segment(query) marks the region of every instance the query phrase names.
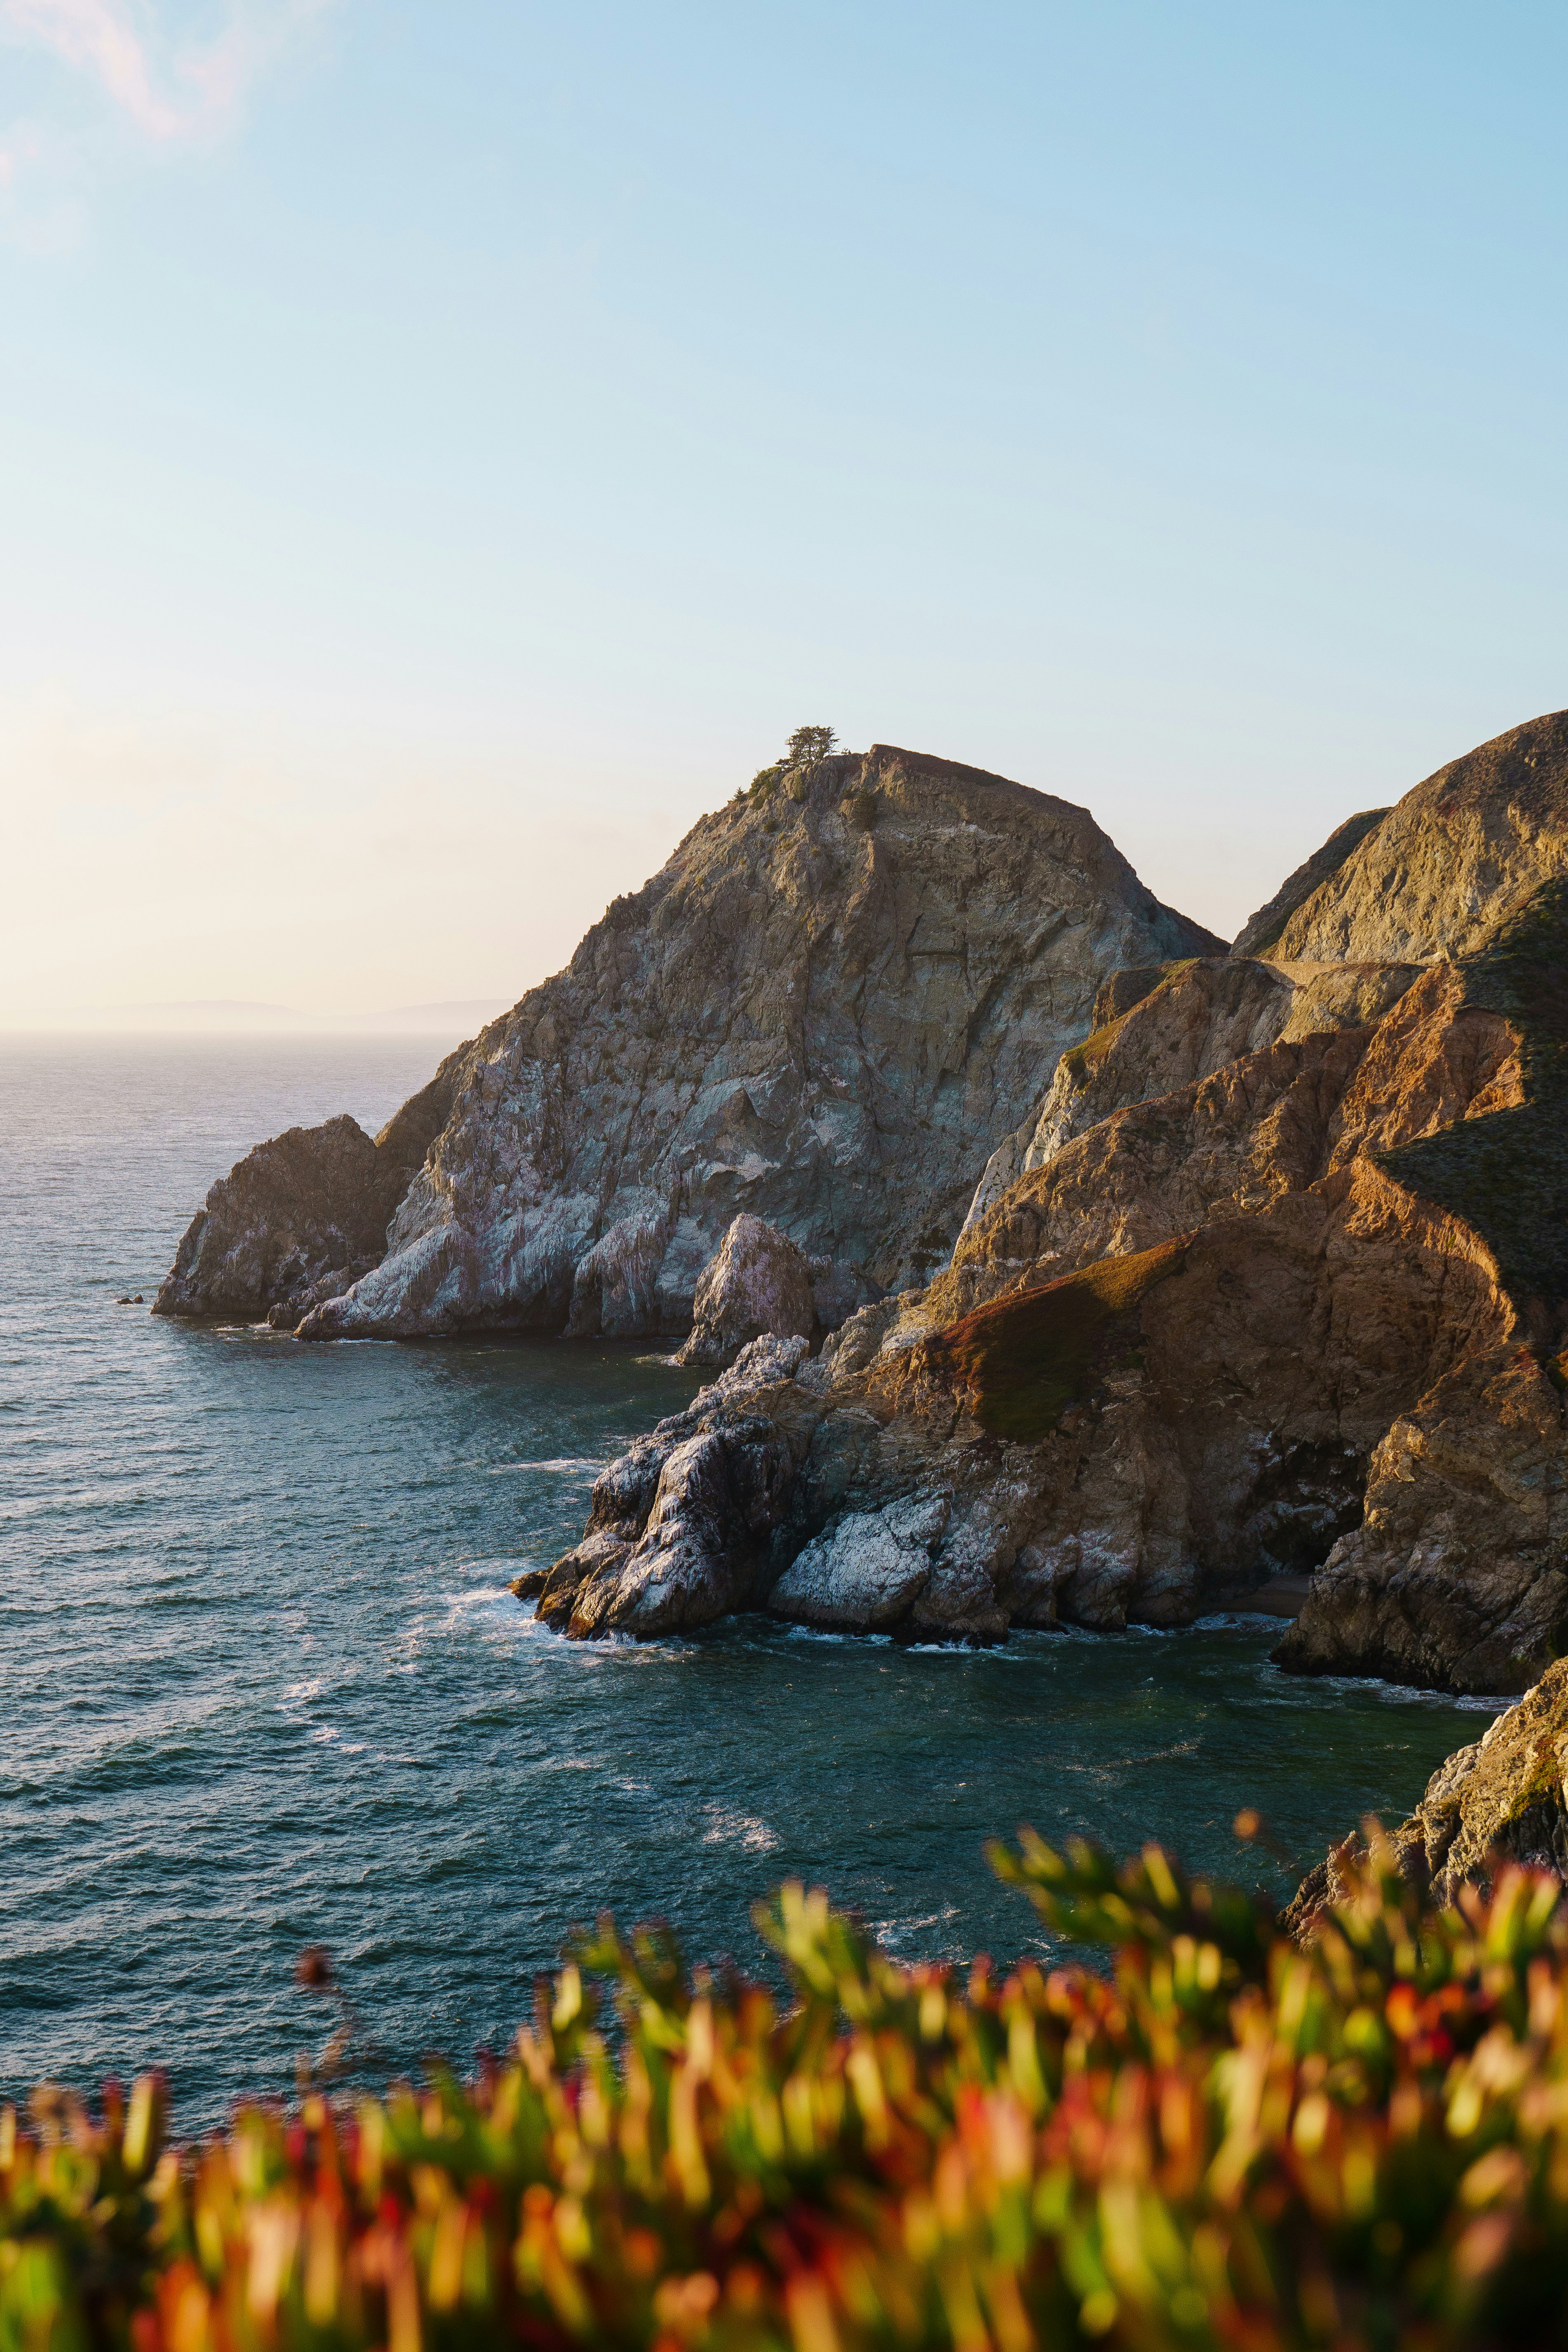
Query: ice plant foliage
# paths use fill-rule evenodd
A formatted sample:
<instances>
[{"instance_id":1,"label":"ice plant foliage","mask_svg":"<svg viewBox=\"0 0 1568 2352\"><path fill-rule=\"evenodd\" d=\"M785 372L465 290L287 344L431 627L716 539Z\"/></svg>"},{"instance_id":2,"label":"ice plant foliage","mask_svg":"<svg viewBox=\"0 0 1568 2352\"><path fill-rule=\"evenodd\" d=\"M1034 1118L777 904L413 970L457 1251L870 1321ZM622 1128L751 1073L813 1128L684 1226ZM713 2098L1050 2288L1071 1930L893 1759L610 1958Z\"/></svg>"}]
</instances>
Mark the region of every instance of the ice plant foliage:
<instances>
[{"instance_id":1,"label":"ice plant foliage","mask_svg":"<svg viewBox=\"0 0 1568 2352\"><path fill-rule=\"evenodd\" d=\"M536 1994L535 2015L503 2063L355 2101L310 2087L295 2113L249 2106L203 2147L170 2147L155 2079L87 2108L52 2090L0 2136L0 2352L441 2352L441 2347L647 2346L654 2352L1035 2352L1083 2343L1133 2347L1537 2347L1568 2342L1568 1926L1557 1880L1510 1868L1441 1916L1425 1913L1378 1840L1347 1895L1299 1949L1259 1899L1186 1877L1157 1846L1121 1869L1082 1844L1058 1854L1029 1834L993 1857L1061 1937L1114 1947L1114 1969L899 1967L821 1895L790 1884L755 1916L787 1971L792 1992L685 1967L668 1931L599 1929Z\"/></svg>"}]
</instances>

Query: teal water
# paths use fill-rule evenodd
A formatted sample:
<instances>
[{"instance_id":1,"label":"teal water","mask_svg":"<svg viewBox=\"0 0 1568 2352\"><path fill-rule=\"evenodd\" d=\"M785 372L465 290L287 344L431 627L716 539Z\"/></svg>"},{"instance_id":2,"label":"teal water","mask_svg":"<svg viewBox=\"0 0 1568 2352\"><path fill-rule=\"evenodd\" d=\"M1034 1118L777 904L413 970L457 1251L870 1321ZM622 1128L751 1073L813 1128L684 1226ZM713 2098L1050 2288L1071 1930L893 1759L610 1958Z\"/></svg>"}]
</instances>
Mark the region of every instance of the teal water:
<instances>
[{"instance_id":1,"label":"teal water","mask_svg":"<svg viewBox=\"0 0 1568 2352\"><path fill-rule=\"evenodd\" d=\"M784 1875L797 1873L859 1908L900 1955L1013 1955L1038 1940L1032 1914L986 1872L981 1841L1027 1819L1049 1837L1080 1830L1123 1850L1157 1836L1194 1864L1286 1883L1286 1873L1236 1846L1228 1826L1240 1805L1259 1804L1283 1853L1310 1861L1365 1811L1405 1812L1436 1761L1494 1712L1370 1684L1291 1681L1267 1663L1274 1628L1233 1620L1175 1635L1029 1636L978 1655L822 1639L742 1621L699 1639L647 1648L569 1645L541 1631L506 1582L576 1538L597 1465L691 1393L692 1381L641 1348L531 1340L302 1348L276 1336L174 1326L112 1302L125 1289L151 1295L207 1183L259 1137L346 1108L373 1128L434 1066L428 1041L111 1041L0 1040L0 2093L165 2065L186 2128L213 2121L242 2089L287 2092L296 2053L323 2031L291 1968L305 1943L327 1945L390 2065L504 2042L568 1927L603 1908L674 1920L694 1954L760 1961L747 1906Z\"/></svg>"}]
</instances>

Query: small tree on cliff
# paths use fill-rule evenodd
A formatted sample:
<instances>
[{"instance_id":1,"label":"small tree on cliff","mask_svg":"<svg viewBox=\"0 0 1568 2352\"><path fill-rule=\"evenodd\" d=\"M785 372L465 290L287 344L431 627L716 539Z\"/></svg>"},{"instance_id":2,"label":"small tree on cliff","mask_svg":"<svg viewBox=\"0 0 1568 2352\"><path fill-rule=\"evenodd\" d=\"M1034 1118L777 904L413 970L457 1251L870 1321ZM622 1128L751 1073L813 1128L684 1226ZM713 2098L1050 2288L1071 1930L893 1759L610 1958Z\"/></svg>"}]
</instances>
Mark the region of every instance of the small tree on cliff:
<instances>
[{"instance_id":1,"label":"small tree on cliff","mask_svg":"<svg viewBox=\"0 0 1568 2352\"><path fill-rule=\"evenodd\" d=\"M790 738L783 764L785 772L809 777L822 761L834 749L837 741L835 730L826 726L804 726L796 729Z\"/></svg>"}]
</instances>

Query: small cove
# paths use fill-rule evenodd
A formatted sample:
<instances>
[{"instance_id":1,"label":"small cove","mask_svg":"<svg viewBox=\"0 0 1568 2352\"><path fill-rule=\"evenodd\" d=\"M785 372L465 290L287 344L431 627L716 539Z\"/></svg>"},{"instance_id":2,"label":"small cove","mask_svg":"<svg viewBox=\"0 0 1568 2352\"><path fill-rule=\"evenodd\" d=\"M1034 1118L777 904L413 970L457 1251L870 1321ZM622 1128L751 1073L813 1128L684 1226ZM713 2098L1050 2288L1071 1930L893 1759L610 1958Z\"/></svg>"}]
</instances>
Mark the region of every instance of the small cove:
<instances>
[{"instance_id":1,"label":"small cove","mask_svg":"<svg viewBox=\"0 0 1568 2352\"><path fill-rule=\"evenodd\" d=\"M1031 1635L980 1654L818 1638L745 1620L668 1646L575 1646L544 1633L506 1585L577 1536L596 1467L697 1384L645 1347L519 1339L307 1349L270 1335L171 1326L114 1298L154 1287L206 1185L256 1139L346 1108L373 1129L435 1066L429 1040L118 1040L54 1037L0 1041L0 1489L4 2040L3 2092L165 2063L184 2128L215 2120L242 2089L281 2093L321 2021L290 1979L302 1944L325 1943L392 2063L503 2042L573 1921L666 1914L696 1954L758 1959L747 1906L784 1874L802 1874L862 1911L900 1955L1012 1955L1035 1939L1033 1915L989 1876L981 1842L1029 1819L1048 1837L1081 1831L1123 1851L1153 1835L1204 1867L1273 1869L1236 1848L1228 1824L1242 1803L1259 1804L1280 1850L1309 1862L1365 1811L1406 1811L1436 1762L1496 1711L1367 1684L1292 1681L1268 1664L1268 1622L1220 1619L1179 1635Z\"/></svg>"}]
</instances>

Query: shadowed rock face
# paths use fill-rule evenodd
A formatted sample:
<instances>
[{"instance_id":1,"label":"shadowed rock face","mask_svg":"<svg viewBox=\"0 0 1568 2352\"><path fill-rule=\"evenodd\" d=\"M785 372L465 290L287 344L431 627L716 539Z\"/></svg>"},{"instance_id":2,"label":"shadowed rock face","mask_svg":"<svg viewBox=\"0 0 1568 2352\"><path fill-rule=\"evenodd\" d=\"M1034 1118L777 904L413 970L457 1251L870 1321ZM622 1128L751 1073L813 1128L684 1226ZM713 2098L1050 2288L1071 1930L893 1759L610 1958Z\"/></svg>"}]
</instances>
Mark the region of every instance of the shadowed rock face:
<instances>
[{"instance_id":1,"label":"shadowed rock face","mask_svg":"<svg viewBox=\"0 0 1568 2352\"><path fill-rule=\"evenodd\" d=\"M1451 1380L1484 1381L1521 1353L1521 1316L1482 1234L1385 1172L1390 1151L1461 1121L1480 1128L1521 1101L1519 1034L1455 969L1342 978L1325 1000L1313 975L1201 962L1167 975L1122 1015L1089 1078L1119 1105L1068 1139L965 1232L949 1271L922 1291L861 1309L812 1361L747 1360L641 1447L639 1480L607 1472L595 1520L622 1549L567 1556L552 1573L552 1621L569 1631L639 1630L647 1512L664 1458L700 1441L745 1459L747 1493L774 1496L766 1538L752 1517L729 1606L764 1606L803 1622L930 1639L1000 1640L1011 1625L1180 1623L1283 1572L1317 1570L1361 1529L1368 1479L1391 1428ZM1148 1099L1117 1099L1207 1058L1207 1041L1239 1025L1275 1040ZM1500 1687L1525 1680L1542 1632L1493 1615ZM1381 1017L1288 1036L1301 1003L1344 1013L1388 1003ZM1550 1568L1537 1557L1525 1572L1541 1613L1554 1609ZM704 1606L723 1584L709 1550ZM592 1622L574 1591L592 1573ZM1536 1365L1536 1402L1553 1393Z\"/></svg>"},{"instance_id":2,"label":"shadowed rock face","mask_svg":"<svg viewBox=\"0 0 1568 2352\"><path fill-rule=\"evenodd\" d=\"M1498 1869L1510 1863L1552 1872L1568 1882L1568 1801L1563 1785L1568 1759L1568 1660L1550 1664L1535 1687L1495 1719L1481 1739L1453 1753L1433 1774L1417 1811L1387 1837L1393 1860L1406 1880L1441 1906L1453 1904L1467 1885L1488 1891ZM1287 1926L1304 1935L1320 1912L1344 1898L1344 1864L1367 1851L1353 1832L1303 1882L1286 1916Z\"/></svg>"},{"instance_id":3,"label":"shadowed rock face","mask_svg":"<svg viewBox=\"0 0 1568 2352\"><path fill-rule=\"evenodd\" d=\"M153 1313L250 1321L265 1319L270 1311L290 1328L319 1295L332 1295L376 1263L384 1247L386 1224L407 1180L406 1171L378 1158L376 1146L353 1119L344 1115L312 1129L295 1128L255 1150L216 1183L183 1239L173 1268L157 1294Z\"/></svg>"},{"instance_id":4,"label":"shadowed rock face","mask_svg":"<svg viewBox=\"0 0 1568 2352\"><path fill-rule=\"evenodd\" d=\"M378 1263L385 1249L387 1226L422 1158L450 1111L458 1055L445 1061L434 1079L398 1111L373 1141L351 1117L341 1116L314 1129L293 1129L255 1149L213 1188L181 1241L174 1266L158 1291L153 1312L169 1316L270 1322L290 1330L321 1298L334 1297Z\"/></svg>"},{"instance_id":5,"label":"shadowed rock face","mask_svg":"<svg viewBox=\"0 0 1568 2352\"><path fill-rule=\"evenodd\" d=\"M1568 712L1556 712L1511 730L1442 769L1405 796L1289 919L1272 952L1284 959L1422 961L1470 955L1546 881L1568 874Z\"/></svg>"},{"instance_id":6,"label":"shadowed rock face","mask_svg":"<svg viewBox=\"0 0 1568 2352\"><path fill-rule=\"evenodd\" d=\"M307 1318L300 1336L436 1333L492 1324L593 1331L686 1330L699 1277L740 1214L777 1226L805 1255L845 1269L844 1299L911 1280L945 1260L985 1157L1038 1095L1064 1045L1084 1034L1100 982L1113 967L1215 949L1211 937L1154 900L1084 809L982 772L882 746L744 796L697 825L661 873L594 927L566 969L483 1034L463 1065L450 1118L401 1205L382 1265Z\"/></svg>"}]
</instances>

